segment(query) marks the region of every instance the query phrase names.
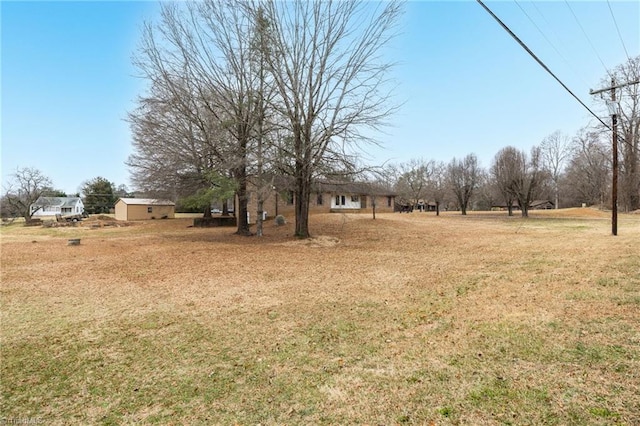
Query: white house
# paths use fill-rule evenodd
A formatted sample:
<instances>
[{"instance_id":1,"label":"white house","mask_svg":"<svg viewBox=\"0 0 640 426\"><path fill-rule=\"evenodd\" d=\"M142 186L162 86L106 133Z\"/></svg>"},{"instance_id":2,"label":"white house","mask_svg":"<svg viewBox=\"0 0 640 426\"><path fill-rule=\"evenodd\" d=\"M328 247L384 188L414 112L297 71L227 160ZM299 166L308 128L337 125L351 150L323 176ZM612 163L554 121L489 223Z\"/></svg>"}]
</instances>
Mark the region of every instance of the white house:
<instances>
[{"instance_id":1,"label":"white house","mask_svg":"<svg viewBox=\"0 0 640 426\"><path fill-rule=\"evenodd\" d=\"M84 210L84 205L80 197L40 197L29 207L33 217L55 216L57 214L65 215L74 214L82 214Z\"/></svg>"}]
</instances>

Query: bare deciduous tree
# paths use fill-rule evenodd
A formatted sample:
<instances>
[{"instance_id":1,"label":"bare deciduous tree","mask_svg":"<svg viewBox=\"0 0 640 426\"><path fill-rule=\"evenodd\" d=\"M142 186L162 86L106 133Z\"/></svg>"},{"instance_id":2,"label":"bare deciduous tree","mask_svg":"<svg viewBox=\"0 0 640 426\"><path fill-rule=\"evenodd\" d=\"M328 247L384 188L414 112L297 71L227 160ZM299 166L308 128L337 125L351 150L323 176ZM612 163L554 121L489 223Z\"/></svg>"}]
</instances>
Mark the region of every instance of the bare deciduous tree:
<instances>
[{"instance_id":1,"label":"bare deciduous tree","mask_svg":"<svg viewBox=\"0 0 640 426\"><path fill-rule=\"evenodd\" d=\"M620 100L619 123L621 129L622 141L621 151L623 155L621 166L621 200L626 211L640 210L640 85L634 84L622 88ZM619 76L619 81L631 82L640 79L640 56L636 56L616 69L615 73Z\"/></svg>"},{"instance_id":2,"label":"bare deciduous tree","mask_svg":"<svg viewBox=\"0 0 640 426\"><path fill-rule=\"evenodd\" d=\"M468 206L472 196L478 185L479 174L480 172L477 158L475 154L470 154L460 161L454 157L447 167L447 178L449 186L456 198L458 205L461 210L462 215L466 215Z\"/></svg>"},{"instance_id":3,"label":"bare deciduous tree","mask_svg":"<svg viewBox=\"0 0 640 426\"><path fill-rule=\"evenodd\" d=\"M432 172L430 175L428 186L428 193L433 200L436 206L436 215L439 216L441 206L445 199L448 190L446 173L447 169L446 165L442 162L432 162Z\"/></svg>"},{"instance_id":4,"label":"bare deciduous tree","mask_svg":"<svg viewBox=\"0 0 640 426\"><path fill-rule=\"evenodd\" d=\"M291 137L282 140L281 152L286 154L285 163L292 166L295 180L295 236L309 237L309 205L312 181L317 170L328 161L345 161L345 155L360 143L369 140L361 132L363 128L378 128L395 108L391 104L386 78L390 65L381 56L381 49L386 46L393 35L393 29L401 10L399 2L373 3L357 0L334 2L318 0L288 2L268 2L264 4L264 15L271 25L268 64L278 93L275 105L287 121Z\"/></svg>"},{"instance_id":5,"label":"bare deciduous tree","mask_svg":"<svg viewBox=\"0 0 640 426\"><path fill-rule=\"evenodd\" d=\"M235 211L238 225L237 234L250 235L247 211L248 193L247 188L249 155L255 144L256 123L264 117L262 97L259 81L260 74L256 68L254 43L256 27L250 4L235 0L208 0L201 2L190 2L182 4L166 3L161 4L161 22L155 26L149 24L145 26L140 49L135 62L145 78L152 82L151 99L168 107L176 121L164 121L183 148L196 154L197 160L205 160L200 164L185 164L200 174L201 170L215 170L223 174L229 173L236 183L238 205ZM129 118L136 123L146 124L144 114L134 114ZM144 153L153 160L157 154L148 151Z\"/></svg>"},{"instance_id":6,"label":"bare deciduous tree","mask_svg":"<svg viewBox=\"0 0 640 426\"><path fill-rule=\"evenodd\" d=\"M228 134L223 131L215 119L196 120L197 111L188 116L184 109L190 95L184 94L179 97L175 97L156 86L152 86L148 98L140 99L138 108L129 114L133 137L134 151L126 162L131 170L132 180L139 191L154 197L174 199L185 197L209 189L211 183L209 177L219 170L226 170L225 174L229 173L224 162L230 144ZM202 207L206 215L209 210L210 201ZM174 83L174 90L178 90L178 83ZM199 113L203 118L208 116L203 113Z\"/></svg>"},{"instance_id":7,"label":"bare deciduous tree","mask_svg":"<svg viewBox=\"0 0 640 426\"><path fill-rule=\"evenodd\" d=\"M600 135L596 132L581 129L572 142L572 155L567 167L563 181L566 188L566 192L574 205L584 204L589 205L604 205L609 196L609 184L611 168L609 144L603 142Z\"/></svg>"},{"instance_id":8,"label":"bare deciduous tree","mask_svg":"<svg viewBox=\"0 0 640 426\"><path fill-rule=\"evenodd\" d=\"M273 145L266 136L274 136L274 127L269 125L268 121L275 121L275 119L268 120L268 112L272 110L269 106L273 101L274 90L273 79L269 76L266 63L271 51L269 44L269 33L271 29L270 23L265 16L263 8L259 6L252 14L254 21L253 41L251 46L254 52L253 63L257 73L256 114L256 126L255 137L256 141L255 158L256 169L253 185L256 189L257 205L256 236L263 236L263 223L264 203L270 194L273 186L273 174L267 173L270 148Z\"/></svg>"},{"instance_id":9,"label":"bare deciduous tree","mask_svg":"<svg viewBox=\"0 0 640 426\"><path fill-rule=\"evenodd\" d=\"M419 200L425 200L428 194L427 191L433 170L433 161L427 161L423 159L413 159L405 163L399 165L400 175L396 182L396 191L401 195L401 199L406 200L414 210Z\"/></svg>"},{"instance_id":10,"label":"bare deciduous tree","mask_svg":"<svg viewBox=\"0 0 640 426\"><path fill-rule=\"evenodd\" d=\"M495 185L493 183L491 173L485 169L481 169L479 175L478 181L479 181L478 187L474 197L474 208L478 210L490 210L495 204L496 199L500 198L495 189Z\"/></svg>"},{"instance_id":11,"label":"bare deciduous tree","mask_svg":"<svg viewBox=\"0 0 640 426\"><path fill-rule=\"evenodd\" d=\"M624 210L629 211L640 209L640 84L630 84L617 89L617 98L619 102L619 107L617 115L618 120L618 150L621 156L619 164L619 202ZM640 79L640 56L636 56L615 68L607 78L603 79L603 86L611 85L611 77L615 84L631 83ZM603 93L602 102L609 97Z\"/></svg>"},{"instance_id":12,"label":"bare deciduous tree","mask_svg":"<svg viewBox=\"0 0 640 426\"><path fill-rule=\"evenodd\" d=\"M506 165L509 167L510 182L507 187L520 208L523 217L528 217L529 206L538 194L544 180L545 176L541 166L541 152L539 147L533 147L529 156L523 151L518 150L513 147L507 147L500 151L504 153L508 152Z\"/></svg>"},{"instance_id":13,"label":"bare deciduous tree","mask_svg":"<svg viewBox=\"0 0 640 426\"><path fill-rule=\"evenodd\" d=\"M52 191L52 185L51 180L47 177L38 169L27 167L19 168L11 175L11 179L7 184L3 198L3 203L5 203L9 214L14 217L17 216L24 217L28 223L32 216L38 209L31 211L31 206L39 197L43 196Z\"/></svg>"},{"instance_id":14,"label":"bare deciduous tree","mask_svg":"<svg viewBox=\"0 0 640 426\"><path fill-rule=\"evenodd\" d=\"M510 146L502 149L494 156L494 161L490 169L494 184L506 204L509 216L513 216L513 204L516 200L516 196L513 190L513 182L518 178L521 173L522 165L521 153L515 148Z\"/></svg>"},{"instance_id":15,"label":"bare deciduous tree","mask_svg":"<svg viewBox=\"0 0 640 426\"><path fill-rule=\"evenodd\" d=\"M558 209L560 204L559 195L559 183L566 164L571 154L571 147L570 138L559 131L557 131L544 138L540 146L543 166L548 172L551 178L553 185L555 208Z\"/></svg>"}]
</instances>

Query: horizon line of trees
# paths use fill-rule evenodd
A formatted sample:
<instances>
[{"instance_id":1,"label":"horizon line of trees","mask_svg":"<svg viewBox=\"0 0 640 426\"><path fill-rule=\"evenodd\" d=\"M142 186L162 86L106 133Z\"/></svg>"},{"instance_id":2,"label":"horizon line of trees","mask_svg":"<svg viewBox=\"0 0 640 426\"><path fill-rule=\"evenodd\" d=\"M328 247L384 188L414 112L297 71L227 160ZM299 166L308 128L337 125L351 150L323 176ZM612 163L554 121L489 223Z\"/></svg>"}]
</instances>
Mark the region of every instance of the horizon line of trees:
<instances>
[{"instance_id":1,"label":"horizon line of trees","mask_svg":"<svg viewBox=\"0 0 640 426\"><path fill-rule=\"evenodd\" d=\"M579 207L584 205L611 208L611 141L608 135L597 129L581 129L572 139L558 130L546 137L528 153L513 146L507 146L496 153L489 167L485 169L479 165L475 154L470 154L462 159L453 159L448 163L434 160L414 159L402 163L387 165L385 172L385 179L397 193L397 202L413 209L419 208L418 203L431 203L438 215L442 206L449 210L460 210L463 215L468 209L486 210L496 207L507 209L510 217L517 208L525 218L533 201L544 200L553 203L554 208ZM629 173L629 167L622 165L620 177L621 181L618 210L626 213L640 209L637 197L640 191L636 176ZM640 162L637 153L635 158L624 157L623 162Z\"/></svg>"},{"instance_id":2,"label":"horizon line of trees","mask_svg":"<svg viewBox=\"0 0 640 426\"><path fill-rule=\"evenodd\" d=\"M528 153L509 145L497 152L488 170L479 166L475 154L470 154L463 159L454 159L448 164L434 160L414 159L400 164L387 166L386 180L392 184L399 196L400 202L414 207L419 199L435 203L437 213L442 204L465 213L470 204L474 209L487 209L499 204L509 210L511 216L515 206L526 216L531 202L538 199L545 199L553 202L555 208L590 205L614 208L611 204L613 138L611 130L599 123L581 129L572 137L556 131L546 137ZM618 180L618 211L629 212L640 209L640 88L637 83L619 89L618 128L619 175ZM616 81L637 81L640 77L640 55L618 66L602 81L608 85L611 77ZM605 100L599 99L600 107L604 107Z\"/></svg>"}]
</instances>

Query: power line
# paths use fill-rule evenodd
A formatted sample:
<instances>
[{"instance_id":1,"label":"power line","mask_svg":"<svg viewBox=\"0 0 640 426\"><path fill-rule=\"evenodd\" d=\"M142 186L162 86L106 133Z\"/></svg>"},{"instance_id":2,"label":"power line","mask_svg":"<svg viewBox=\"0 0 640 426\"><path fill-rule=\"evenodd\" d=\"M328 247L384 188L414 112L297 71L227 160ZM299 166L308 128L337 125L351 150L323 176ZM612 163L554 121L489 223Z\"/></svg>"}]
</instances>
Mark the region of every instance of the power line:
<instances>
[{"instance_id":1,"label":"power line","mask_svg":"<svg viewBox=\"0 0 640 426\"><path fill-rule=\"evenodd\" d=\"M616 20L611 6L609 0L607 0L607 4L612 18L618 34L620 40L626 55L627 58L630 62L630 57L627 50L621 34L620 31L619 27Z\"/></svg>"},{"instance_id":2,"label":"power line","mask_svg":"<svg viewBox=\"0 0 640 426\"><path fill-rule=\"evenodd\" d=\"M579 74L576 70L561 52L556 47L549 39L532 18L519 3L518 0L513 0L516 4L543 37L560 57L565 63L574 73L577 76L588 86L588 84L584 78L584 76ZM533 5L543 19L551 29L557 39L560 39L553 31L553 29L542 13L537 7L535 2L532 2Z\"/></svg>"},{"instance_id":3,"label":"power line","mask_svg":"<svg viewBox=\"0 0 640 426\"><path fill-rule=\"evenodd\" d=\"M601 58L591 40L584 29L580 22L567 0L565 0L565 3L571 12L576 22L580 28L583 34L587 40L595 54L604 68L607 74L611 77L613 77L613 75L611 74Z\"/></svg>"},{"instance_id":4,"label":"power line","mask_svg":"<svg viewBox=\"0 0 640 426\"><path fill-rule=\"evenodd\" d=\"M608 129L612 128L608 125L599 117L579 98L544 64L526 45L518 36L513 33L509 27L505 24L480 0L476 0L515 40L534 60L541 66L572 96L592 115L602 124Z\"/></svg>"}]
</instances>

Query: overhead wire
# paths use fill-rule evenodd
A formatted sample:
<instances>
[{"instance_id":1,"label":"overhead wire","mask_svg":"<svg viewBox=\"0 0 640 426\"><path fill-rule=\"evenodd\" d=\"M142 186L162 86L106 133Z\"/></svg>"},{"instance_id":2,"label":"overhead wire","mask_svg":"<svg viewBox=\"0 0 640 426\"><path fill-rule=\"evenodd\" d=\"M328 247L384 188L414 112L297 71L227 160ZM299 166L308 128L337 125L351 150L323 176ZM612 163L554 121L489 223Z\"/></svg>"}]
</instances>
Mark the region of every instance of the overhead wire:
<instances>
[{"instance_id":1,"label":"overhead wire","mask_svg":"<svg viewBox=\"0 0 640 426\"><path fill-rule=\"evenodd\" d=\"M567 59L549 39L533 19L526 11L517 0L514 0L515 3L547 42L573 72L577 76L578 76L586 86L590 85L588 84L583 75L579 74L569 61ZM532 3L549 28L550 27L553 33L553 28L546 19L542 13L537 7L535 2ZM555 37L559 40L559 37L554 33Z\"/></svg>"},{"instance_id":2,"label":"overhead wire","mask_svg":"<svg viewBox=\"0 0 640 426\"><path fill-rule=\"evenodd\" d=\"M612 18L617 31L618 36L625 52L625 54L627 58L627 60L631 61L630 57L627 50L616 19L614 14L609 0L607 0L607 4Z\"/></svg>"},{"instance_id":3,"label":"overhead wire","mask_svg":"<svg viewBox=\"0 0 640 426\"><path fill-rule=\"evenodd\" d=\"M511 29L480 0L476 0L503 28L504 30L508 32L525 51L541 66L575 99L599 122L608 130L613 130L611 126L606 123L597 115L579 98L543 63L528 47ZM618 133L617 138L618 142L629 145L631 144L623 138ZM638 84L640 81L637 80L629 84Z\"/></svg>"},{"instance_id":4,"label":"overhead wire","mask_svg":"<svg viewBox=\"0 0 640 426\"><path fill-rule=\"evenodd\" d=\"M539 59L517 35L498 17L480 0L476 0L502 27L515 41L546 71L574 98L594 117L604 126L611 131L611 127L606 123L597 115L576 95L552 72L543 61Z\"/></svg>"},{"instance_id":5,"label":"overhead wire","mask_svg":"<svg viewBox=\"0 0 640 426\"><path fill-rule=\"evenodd\" d=\"M610 77L614 77L613 76L598 53L593 43L589 37L574 11L573 10L567 0L563 1L569 9L575 20L592 49L595 54L599 60L606 72Z\"/></svg>"}]
</instances>

